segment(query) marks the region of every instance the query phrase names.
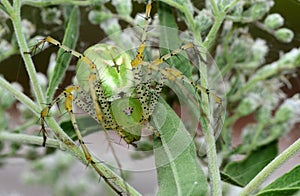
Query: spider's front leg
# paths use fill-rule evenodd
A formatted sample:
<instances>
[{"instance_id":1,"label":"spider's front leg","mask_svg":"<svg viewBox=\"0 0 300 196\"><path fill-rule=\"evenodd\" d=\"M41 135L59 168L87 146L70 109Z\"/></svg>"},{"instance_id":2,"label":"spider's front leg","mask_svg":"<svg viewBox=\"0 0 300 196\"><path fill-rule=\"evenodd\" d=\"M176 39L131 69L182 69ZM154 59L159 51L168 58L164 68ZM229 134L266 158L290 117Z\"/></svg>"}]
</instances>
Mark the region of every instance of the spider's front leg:
<instances>
[{"instance_id":1,"label":"spider's front leg","mask_svg":"<svg viewBox=\"0 0 300 196\"><path fill-rule=\"evenodd\" d=\"M65 98L66 98L67 94L74 89L78 87L74 86L69 86L50 103L44 108L42 110L40 113L41 129L41 131L43 135L43 140L42 147L43 145L45 148L47 137L46 135L47 133L45 126L46 122L45 117L47 117L49 113L51 108L56 104L58 103Z\"/></svg>"},{"instance_id":2,"label":"spider's front leg","mask_svg":"<svg viewBox=\"0 0 300 196\"><path fill-rule=\"evenodd\" d=\"M64 106L65 110L67 111L69 115L76 134L78 138L80 144L85 156L88 163L88 164L93 163L91 156L87 148L84 143L83 139L76 121L75 116L73 112L73 107L72 105L74 98L72 93L82 91L80 87L76 85L75 85L65 88L64 90L60 95L44 108L41 112L41 126L42 126L41 130L43 134L44 141L43 142L43 146L45 146L47 137L46 138L45 132L46 134L45 123L45 117L49 114L50 110L53 106L54 105L59 102L63 99L65 99Z\"/></svg>"},{"instance_id":3,"label":"spider's front leg","mask_svg":"<svg viewBox=\"0 0 300 196\"><path fill-rule=\"evenodd\" d=\"M74 129L79 142L88 163L89 164L94 164L94 162L92 159L92 157L84 143L83 139L78 126L75 116L73 112L73 104L72 106L73 100L73 96L72 92L76 92L80 91L80 87L78 86L73 86L66 88L66 90L64 92L65 98L66 96L65 104L65 108L68 113L70 117L70 119Z\"/></svg>"},{"instance_id":4,"label":"spider's front leg","mask_svg":"<svg viewBox=\"0 0 300 196\"><path fill-rule=\"evenodd\" d=\"M80 86L76 85L72 86L70 86L65 89L58 97L49 104L42 110L41 115L42 129L45 128L45 118L48 114L53 105L59 102L60 100L65 99L64 106L70 117L70 119L78 139L81 147L85 156L87 163L91 165L97 172L114 191L120 195L122 195L122 191L118 189L112 180L108 177L106 177L102 171L97 167L96 166L97 163L93 160L93 158L84 142L77 123L75 116L73 112L73 103L74 103L80 107L85 108L84 110L91 114L95 116L95 112L92 108L92 101L90 96L86 94L86 93ZM85 101L82 101L77 95L79 95L85 99ZM127 184L123 185L125 186L124 190L128 191L128 189ZM75 97L72 93L77 93Z\"/></svg>"}]
</instances>

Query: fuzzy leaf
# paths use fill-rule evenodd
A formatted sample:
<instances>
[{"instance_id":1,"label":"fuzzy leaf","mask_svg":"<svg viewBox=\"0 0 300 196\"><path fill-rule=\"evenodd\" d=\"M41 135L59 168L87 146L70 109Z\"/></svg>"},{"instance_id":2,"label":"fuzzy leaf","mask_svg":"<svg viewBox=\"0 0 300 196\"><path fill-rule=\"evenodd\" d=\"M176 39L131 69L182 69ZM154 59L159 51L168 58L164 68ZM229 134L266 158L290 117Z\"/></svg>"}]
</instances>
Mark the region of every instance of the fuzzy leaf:
<instances>
[{"instance_id":1,"label":"fuzzy leaf","mask_svg":"<svg viewBox=\"0 0 300 196\"><path fill-rule=\"evenodd\" d=\"M270 195L274 196L287 195L291 195L299 191L300 189L300 165L299 165L295 167L287 173L278 178L273 182L266 187L259 193L258 192L257 196L265 196Z\"/></svg>"},{"instance_id":2,"label":"fuzzy leaf","mask_svg":"<svg viewBox=\"0 0 300 196\"><path fill-rule=\"evenodd\" d=\"M196 150L195 145L191 136L184 126L182 122L173 110L164 100L161 99L152 117L153 122L152 122L160 133L160 138L155 138L154 143L154 151L158 177L158 182L159 186L158 195L207 195L208 184L205 176L196 158Z\"/></svg>"},{"instance_id":3,"label":"fuzzy leaf","mask_svg":"<svg viewBox=\"0 0 300 196\"><path fill-rule=\"evenodd\" d=\"M246 158L241 161L230 162L230 163L226 165L223 172L222 173L222 180L239 186L244 186L252 180L267 164L275 158L278 152L277 145L277 141L276 141L261 147L256 150L251 152Z\"/></svg>"}]
</instances>

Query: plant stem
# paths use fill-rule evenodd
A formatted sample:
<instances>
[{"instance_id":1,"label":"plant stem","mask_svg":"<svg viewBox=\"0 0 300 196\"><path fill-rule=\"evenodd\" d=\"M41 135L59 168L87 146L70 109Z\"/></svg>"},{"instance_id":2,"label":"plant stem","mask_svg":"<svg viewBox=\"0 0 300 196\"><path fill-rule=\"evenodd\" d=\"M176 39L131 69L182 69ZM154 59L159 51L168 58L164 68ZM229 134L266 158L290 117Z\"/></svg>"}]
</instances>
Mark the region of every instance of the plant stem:
<instances>
[{"instance_id":1,"label":"plant stem","mask_svg":"<svg viewBox=\"0 0 300 196\"><path fill-rule=\"evenodd\" d=\"M221 179L218 164L216 148L215 144L214 131L211 127L209 122L208 121L204 119L202 122L204 135L207 146L208 167L211 183L211 195L217 196L221 196L222 194ZM205 40L203 46L208 50L213 44L216 40L216 36L219 29L225 17L224 13L219 14L221 13L217 12L219 13L213 13L216 15L216 19L214 24L208 35ZM200 66L201 80L201 85L205 87L207 86L207 66ZM208 96L204 95L202 100L203 104L203 108L204 114L210 116ZM218 9L213 10L218 12Z\"/></svg>"},{"instance_id":2,"label":"plant stem","mask_svg":"<svg viewBox=\"0 0 300 196\"><path fill-rule=\"evenodd\" d=\"M10 133L6 131L1 131L0 134L0 141L7 142L13 142L18 144L37 145L41 145L43 141L42 137L34 136L25 134L17 133ZM58 140L52 139L48 139L47 142L47 147L59 148L60 146Z\"/></svg>"},{"instance_id":3,"label":"plant stem","mask_svg":"<svg viewBox=\"0 0 300 196\"><path fill-rule=\"evenodd\" d=\"M6 8L6 10L10 17L12 21L17 39L19 46L21 54L25 63L26 69L31 81L34 93L37 99L38 103L34 102L21 92L17 91L6 81L2 78L0 78L0 85L2 86L14 95L15 95L18 100L23 103L36 114L39 114L41 110L39 103L44 103L44 97L40 86L38 82L37 75L35 68L30 55L24 53L28 51L28 47L24 36L22 32L21 23L20 12L21 4L19 0L14 1L13 8L7 0L1 1ZM68 141L72 143L72 141L67 135L59 126L53 118L49 118L49 122L47 121L49 126L54 132L58 139L63 142Z\"/></svg>"},{"instance_id":4,"label":"plant stem","mask_svg":"<svg viewBox=\"0 0 300 196\"><path fill-rule=\"evenodd\" d=\"M211 126L211 124L208 119L204 117L200 117L200 121L202 126L203 126L203 132L206 144L206 149L208 161L208 167L211 184L211 195L217 196L221 196L222 194L221 179L218 164L216 147L215 142L214 132L215 132ZM203 94L201 101L203 112L205 116L211 116L209 106L209 99L207 94ZM204 87L208 86L207 85L207 66L202 65L206 63L201 63L201 67L199 67L201 75L201 85ZM206 57L202 57L205 59L206 61Z\"/></svg>"},{"instance_id":5,"label":"plant stem","mask_svg":"<svg viewBox=\"0 0 300 196\"><path fill-rule=\"evenodd\" d=\"M291 145L279 155L272 161L262 170L261 169L260 173L255 176L247 185L240 194L240 196L245 196L249 195L259 187L264 180L281 165L290 158L297 152L300 150L300 139L299 139Z\"/></svg>"},{"instance_id":6,"label":"plant stem","mask_svg":"<svg viewBox=\"0 0 300 196\"><path fill-rule=\"evenodd\" d=\"M5 6L8 13L12 22L14 30L17 40L19 47L20 53L24 61L26 69L30 79L33 89L34 94L38 102L38 106L40 106L40 103L44 103L45 100L40 86L38 82L36 71L30 55L24 53L29 51L26 40L23 34L22 30L20 14L21 4L20 0L15 0L13 6L13 8L7 0L3 0L2 3Z\"/></svg>"},{"instance_id":7,"label":"plant stem","mask_svg":"<svg viewBox=\"0 0 300 196\"><path fill-rule=\"evenodd\" d=\"M216 4L215 0L210 0L210 2L212 9L213 13L216 14L219 12L219 9L217 5Z\"/></svg>"},{"instance_id":8,"label":"plant stem","mask_svg":"<svg viewBox=\"0 0 300 196\"><path fill-rule=\"evenodd\" d=\"M205 40L203 46L204 44L204 47L208 50L210 50L215 42L217 41L216 37L219 30L224 20L226 15L225 16L225 12L219 12L218 15L215 16L215 21L210 31Z\"/></svg>"},{"instance_id":9,"label":"plant stem","mask_svg":"<svg viewBox=\"0 0 300 196\"><path fill-rule=\"evenodd\" d=\"M210 124L204 120L203 123L205 140L207 145L208 168L211 179L211 195L218 196L222 196L222 186L217 157L214 134L214 130L210 131ZM204 48L206 48L209 52L209 50L217 40L217 35L220 28L225 18L227 11L239 1L236 0L227 7L226 10L222 10L218 9L214 1L215 0L210 0L213 7L213 11L215 16L215 21L212 27L203 44ZM205 88L207 85L207 66L200 66L201 78L201 83ZM206 100L208 101L208 96L204 95L204 105L203 110L205 114L209 114L208 102L205 104Z\"/></svg>"},{"instance_id":10,"label":"plant stem","mask_svg":"<svg viewBox=\"0 0 300 196\"><path fill-rule=\"evenodd\" d=\"M39 114L41 110L37 107L36 103L34 103L31 99L21 92L17 90L7 81L2 77L0 77L0 87L4 88L5 89L11 93L11 94L15 96L17 100L18 100L23 104L29 108L35 115L37 115Z\"/></svg>"}]
</instances>

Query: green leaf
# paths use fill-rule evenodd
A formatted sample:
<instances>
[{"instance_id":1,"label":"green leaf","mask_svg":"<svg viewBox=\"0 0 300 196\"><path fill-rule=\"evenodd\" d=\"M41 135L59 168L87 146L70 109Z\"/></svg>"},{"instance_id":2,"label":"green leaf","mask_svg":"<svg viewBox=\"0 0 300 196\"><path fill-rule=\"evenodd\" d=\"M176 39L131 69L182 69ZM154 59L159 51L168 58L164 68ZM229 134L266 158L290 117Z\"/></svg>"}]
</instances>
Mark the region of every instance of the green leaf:
<instances>
[{"instance_id":1,"label":"green leaf","mask_svg":"<svg viewBox=\"0 0 300 196\"><path fill-rule=\"evenodd\" d=\"M59 49L57 56L57 61L52 75L49 82L49 86L46 93L47 97L47 102L50 102L59 84L61 83L69 64L72 57L71 54L67 53L63 50ZM78 7L74 6L69 16L67 24L64 38L62 42L62 44L67 46L72 49L74 49L76 45L78 37L79 29L79 17L80 13Z\"/></svg>"},{"instance_id":2,"label":"green leaf","mask_svg":"<svg viewBox=\"0 0 300 196\"><path fill-rule=\"evenodd\" d=\"M261 147L256 150L251 152L246 158L241 161L240 161L231 162L225 166L224 170L221 174L222 178L223 181L243 187L251 181L267 164L275 158L278 152L277 145L278 141L276 141Z\"/></svg>"},{"instance_id":3,"label":"green leaf","mask_svg":"<svg viewBox=\"0 0 300 196\"><path fill-rule=\"evenodd\" d=\"M196 157L196 150L195 145L191 136L184 126L182 122L170 106L161 98L152 117L152 124L159 130L160 136L159 138L155 138L154 143L154 147L155 161L157 169L159 189L158 191L158 195L207 195L208 184L206 180L206 177L203 172Z\"/></svg>"},{"instance_id":4,"label":"green leaf","mask_svg":"<svg viewBox=\"0 0 300 196\"><path fill-rule=\"evenodd\" d=\"M159 30L160 30L160 49L161 55L163 55L169 53L173 50L178 48L182 45L182 41L179 39L178 28L174 15L173 15L171 7L164 3L160 2L158 3L159 7L158 11L159 17L159 21L161 26ZM190 78L192 73L192 65L191 67L185 51L184 51L179 55L178 53L177 58L171 58L168 62L170 65L176 68L181 71L184 75Z\"/></svg>"},{"instance_id":5,"label":"green leaf","mask_svg":"<svg viewBox=\"0 0 300 196\"><path fill-rule=\"evenodd\" d=\"M273 182L266 187L259 193L258 192L257 196L267 196L272 195L276 196L287 195L291 195L295 193L300 190L300 165L299 165L295 167L287 173L278 178Z\"/></svg>"},{"instance_id":6,"label":"green leaf","mask_svg":"<svg viewBox=\"0 0 300 196\"><path fill-rule=\"evenodd\" d=\"M268 190L256 195L257 196L291 196L299 190L299 189L294 188L290 188L288 189L282 189ZM294 196L296 196L295 194Z\"/></svg>"}]
</instances>

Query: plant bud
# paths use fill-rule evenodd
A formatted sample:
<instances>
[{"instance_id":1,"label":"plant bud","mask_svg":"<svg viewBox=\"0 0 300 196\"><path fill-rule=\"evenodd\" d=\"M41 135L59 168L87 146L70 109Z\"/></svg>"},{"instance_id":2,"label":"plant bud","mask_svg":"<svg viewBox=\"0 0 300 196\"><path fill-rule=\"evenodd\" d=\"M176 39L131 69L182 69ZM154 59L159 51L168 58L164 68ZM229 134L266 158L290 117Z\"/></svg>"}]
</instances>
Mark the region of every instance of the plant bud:
<instances>
[{"instance_id":1,"label":"plant bud","mask_svg":"<svg viewBox=\"0 0 300 196\"><path fill-rule=\"evenodd\" d=\"M276 29L280 27L284 24L284 19L280 14L276 13L274 14L272 14L268 15L264 21L265 26L268 28L272 29Z\"/></svg>"},{"instance_id":2,"label":"plant bud","mask_svg":"<svg viewBox=\"0 0 300 196\"><path fill-rule=\"evenodd\" d=\"M293 31L289 30L291 29L283 28L281 28L275 31L275 37L280 41L286 43L290 43L293 39L294 35Z\"/></svg>"}]
</instances>

